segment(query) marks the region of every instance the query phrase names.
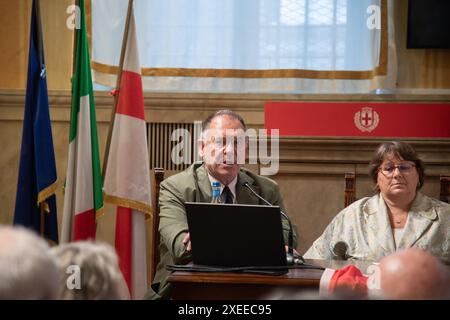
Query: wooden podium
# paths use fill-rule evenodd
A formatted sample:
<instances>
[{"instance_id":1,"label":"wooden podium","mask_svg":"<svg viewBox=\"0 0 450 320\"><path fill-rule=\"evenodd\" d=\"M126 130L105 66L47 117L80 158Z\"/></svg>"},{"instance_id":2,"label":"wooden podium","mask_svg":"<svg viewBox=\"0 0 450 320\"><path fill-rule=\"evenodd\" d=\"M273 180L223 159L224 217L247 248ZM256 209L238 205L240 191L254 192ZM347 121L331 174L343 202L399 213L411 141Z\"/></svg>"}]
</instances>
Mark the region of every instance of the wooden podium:
<instances>
[{"instance_id":1,"label":"wooden podium","mask_svg":"<svg viewBox=\"0 0 450 320\"><path fill-rule=\"evenodd\" d=\"M226 300L231 299L235 300L246 299L252 300L257 299L273 299L279 297L286 299L293 299L299 296L302 291L315 294L318 298L318 292L320 280L323 270L315 269L290 269L287 274L274 276L244 273L183 272L179 271L174 272L169 276L168 280L173 286L171 298L177 300ZM317 260L306 260L307 264L327 268L338 269L350 264L354 264L364 273L371 262L357 261Z\"/></svg>"}]
</instances>

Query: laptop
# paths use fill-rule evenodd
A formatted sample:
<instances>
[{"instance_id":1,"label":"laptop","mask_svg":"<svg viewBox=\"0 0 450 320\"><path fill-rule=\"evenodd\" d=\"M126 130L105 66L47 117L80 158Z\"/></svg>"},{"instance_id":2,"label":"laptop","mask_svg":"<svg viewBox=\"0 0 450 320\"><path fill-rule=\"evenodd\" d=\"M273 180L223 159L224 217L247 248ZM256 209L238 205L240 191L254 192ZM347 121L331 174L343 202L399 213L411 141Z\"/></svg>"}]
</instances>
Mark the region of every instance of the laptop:
<instances>
[{"instance_id":1,"label":"laptop","mask_svg":"<svg viewBox=\"0 0 450 320\"><path fill-rule=\"evenodd\" d=\"M284 273L288 270L283 268L287 266L280 210L280 206L268 206L237 204L218 204L185 202L192 249L193 264L197 265L226 268L241 267L248 267L253 270L262 269L269 271L270 267Z\"/></svg>"}]
</instances>

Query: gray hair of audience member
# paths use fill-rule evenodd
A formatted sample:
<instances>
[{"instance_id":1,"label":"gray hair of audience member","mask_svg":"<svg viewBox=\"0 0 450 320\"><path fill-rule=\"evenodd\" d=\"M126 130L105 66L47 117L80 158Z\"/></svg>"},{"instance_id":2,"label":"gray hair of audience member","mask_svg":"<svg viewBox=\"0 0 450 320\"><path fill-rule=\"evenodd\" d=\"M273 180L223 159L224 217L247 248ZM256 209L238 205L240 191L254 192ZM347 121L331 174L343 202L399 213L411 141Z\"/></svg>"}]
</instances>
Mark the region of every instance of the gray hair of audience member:
<instances>
[{"instance_id":1,"label":"gray hair of audience member","mask_svg":"<svg viewBox=\"0 0 450 320\"><path fill-rule=\"evenodd\" d=\"M9 299L13 300L20 299L29 300L34 299L39 300L58 299L58 285L59 271L54 257L50 252L47 242L32 231L22 227L0 226L0 299Z\"/></svg>"},{"instance_id":2,"label":"gray hair of audience member","mask_svg":"<svg viewBox=\"0 0 450 320\"><path fill-rule=\"evenodd\" d=\"M104 300L129 299L129 293L124 279L119 267L117 255L113 247L105 243L88 241L79 241L74 243L65 244L52 248L52 250L57 259L60 270L62 275L60 281L61 298L67 300ZM79 287L74 286L75 282L73 266L79 267L80 278Z\"/></svg>"},{"instance_id":3,"label":"gray hair of audience member","mask_svg":"<svg viewBox=\"0 0 450 320\"><path fill-rule=\"evenodd\" d=\"M399 251L384 258L380 261L381 291L382 298L400 300L450 299L450 274L449 267L443 264L439 259L428 252L417 248L407 248Z\"/></svg>"}]
</instances>

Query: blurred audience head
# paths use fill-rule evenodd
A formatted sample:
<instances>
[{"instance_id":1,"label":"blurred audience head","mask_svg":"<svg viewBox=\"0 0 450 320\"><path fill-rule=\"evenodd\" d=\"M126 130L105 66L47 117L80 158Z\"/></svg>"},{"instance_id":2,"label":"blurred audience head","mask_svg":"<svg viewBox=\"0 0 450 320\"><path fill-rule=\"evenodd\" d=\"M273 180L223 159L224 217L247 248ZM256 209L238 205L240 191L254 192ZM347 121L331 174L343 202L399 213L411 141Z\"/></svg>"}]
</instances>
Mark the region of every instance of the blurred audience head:
<instances>
[{"instance_id":1,"label":"blurred audience head","mask_svg":"<svg viewBox=\"0 0 450 320\"><path fill-rule=\"evenodd\" d=\"M54 257L50 252L46 241L30 230L20 227L4 226L0 226L0 299L58 299L58 283L59 273Z\"/></svg>"},{"instance_id":2,"label":"blurred audience head","mask_svg":"<svg viewBox=\"0 0 450 320\"><path fill-rule=\"evenodd\" d=\"M446 266L437 258L425 251L415 248L409 248L398 252L384 258L380 261L381 293L384 299L450 299L450 268Z\"/></svg>"},{"instance_id":3,"label":"blurred audience head","mask_svg":"<svg viewBox=\"0 0 450 320\"><path fill-rule=\"evenodd\" d=\"M72 243L66 244L51 248L58 261L62 276L60 282L61 298L68 300L89 300L112 299L128 299L130 298L128 289L119 267L117 255L113 247L105 243L86 241L81 241ZM78 279L76 277L76 272L80 273Z\"/></svg>"}]
</instances>

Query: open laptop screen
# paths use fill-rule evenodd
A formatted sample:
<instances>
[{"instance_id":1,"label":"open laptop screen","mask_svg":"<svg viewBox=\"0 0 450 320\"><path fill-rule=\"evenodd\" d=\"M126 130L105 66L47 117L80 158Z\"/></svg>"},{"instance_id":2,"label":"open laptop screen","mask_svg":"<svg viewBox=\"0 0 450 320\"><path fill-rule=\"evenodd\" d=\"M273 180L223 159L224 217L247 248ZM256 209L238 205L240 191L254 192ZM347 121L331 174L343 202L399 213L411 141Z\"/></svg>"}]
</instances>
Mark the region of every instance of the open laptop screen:
<instances>
[{"instance_id":1,"label":"open laptop screen","mask_svg":"<svg viewBox=\"0 0 450 320\"><path fill-rule=\"evenodd\" d=\"M197 265L224 267L269 266L286 266L286 255L283 238L280 210L278 206L269 206L234 204L218 204L186 202L187 219L192 247L193 263Z\"/></svg>"}]
</instances>

